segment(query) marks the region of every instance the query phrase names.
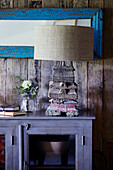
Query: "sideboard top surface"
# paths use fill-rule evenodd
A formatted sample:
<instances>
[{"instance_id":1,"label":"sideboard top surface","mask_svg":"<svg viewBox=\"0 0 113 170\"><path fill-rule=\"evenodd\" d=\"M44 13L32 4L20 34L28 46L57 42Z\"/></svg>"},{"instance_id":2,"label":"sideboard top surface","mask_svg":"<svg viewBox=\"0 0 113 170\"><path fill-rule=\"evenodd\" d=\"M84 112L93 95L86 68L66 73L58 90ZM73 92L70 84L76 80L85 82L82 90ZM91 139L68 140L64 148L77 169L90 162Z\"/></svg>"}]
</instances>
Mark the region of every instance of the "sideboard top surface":
<instances>
[{"instance_id":1,"label":"sideboard top surface","mask_svg":"<svg viewBox=\"0 0 113 170\"><path fill-rule=\"evenodd\" d=\"M79 112L79 116L72 117L62 116L46 116L44 111L37 111L35 112L28 113L25 115L16 116L12 117L8 117L4 116L5 117L0 117L0 119L4 119L19 120L90 120L95 119L95 118L94 114L93 114L89 112L81 111Z\"/></svg>"}]
</instances>

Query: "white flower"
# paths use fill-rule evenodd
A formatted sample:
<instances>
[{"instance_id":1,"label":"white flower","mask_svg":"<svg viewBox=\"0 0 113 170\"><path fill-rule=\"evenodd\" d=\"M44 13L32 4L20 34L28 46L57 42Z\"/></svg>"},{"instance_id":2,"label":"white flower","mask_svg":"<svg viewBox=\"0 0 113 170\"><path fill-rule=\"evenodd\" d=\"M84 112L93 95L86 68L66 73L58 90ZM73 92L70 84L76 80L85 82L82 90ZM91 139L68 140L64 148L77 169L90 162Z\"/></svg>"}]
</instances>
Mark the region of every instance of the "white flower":
<instances>
[{"instance_id":1,"label":"white flower","mask_svg":"<svg viewBox=\"0 0 113 170\"><path fill-rule=\"evenodd\" d=\"M29 88L31 86L31 82L27 80L26 80L22 83L22 87L25 89Z\"/></svg>"}]
</instances>

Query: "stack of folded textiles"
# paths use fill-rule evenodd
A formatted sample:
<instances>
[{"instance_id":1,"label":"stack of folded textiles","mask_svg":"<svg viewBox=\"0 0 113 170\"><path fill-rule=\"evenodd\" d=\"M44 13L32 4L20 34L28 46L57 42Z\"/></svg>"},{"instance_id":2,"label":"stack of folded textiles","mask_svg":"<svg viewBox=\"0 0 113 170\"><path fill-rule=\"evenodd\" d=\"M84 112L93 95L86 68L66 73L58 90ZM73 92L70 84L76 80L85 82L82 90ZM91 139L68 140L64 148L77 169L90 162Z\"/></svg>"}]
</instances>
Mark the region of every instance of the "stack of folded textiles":
<instances>
[{"instance_id":1,"label":"stack of folded textiles","mask_svg":"<svg viewBox=\"0 0 113 170\"><path fill-rule=\"evenodd\" d=\"M1 106L0 107L0 117L6 117L4 116L8 117L15 116L24 115L27 113L25 112L20 111L20 109L19 105L3 105Z\"/></svg>"}]
</instances>

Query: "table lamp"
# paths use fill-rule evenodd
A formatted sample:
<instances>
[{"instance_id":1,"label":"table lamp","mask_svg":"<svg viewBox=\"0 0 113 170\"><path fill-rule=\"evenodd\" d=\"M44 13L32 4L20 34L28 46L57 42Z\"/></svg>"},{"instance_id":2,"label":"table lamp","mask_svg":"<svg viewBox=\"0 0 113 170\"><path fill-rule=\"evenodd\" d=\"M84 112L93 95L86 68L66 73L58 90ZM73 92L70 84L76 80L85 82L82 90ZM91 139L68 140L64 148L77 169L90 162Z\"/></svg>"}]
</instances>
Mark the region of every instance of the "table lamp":
<instances>
[{"instance_id":1,"label":"table lamp","mask_svg":"<svg viewBox=\"0 0 113 170\"><path fill-rule=\"evenodd\" d=\"M74 68L72 62L73 61L88 61L93 60L93 48L94 36L94 32L93 28L88 27L68 26L60 26L56 25L58 26L37 26L35 32L35 38L34 59L41 60L53 60L58 61L60 62L56 62L56 66L53 69L52 81L50 81L49 86L49 91L48 95L50 99L49 101L51 102L50 106L48 107L46 111L46 115L57 116L61 115L72 116L76 116L79 114L77 106L78 106L77 99L77 85L74 80ZM70 62L65 62L65 61L69 61Z\"/></svg>"}]
</instances>

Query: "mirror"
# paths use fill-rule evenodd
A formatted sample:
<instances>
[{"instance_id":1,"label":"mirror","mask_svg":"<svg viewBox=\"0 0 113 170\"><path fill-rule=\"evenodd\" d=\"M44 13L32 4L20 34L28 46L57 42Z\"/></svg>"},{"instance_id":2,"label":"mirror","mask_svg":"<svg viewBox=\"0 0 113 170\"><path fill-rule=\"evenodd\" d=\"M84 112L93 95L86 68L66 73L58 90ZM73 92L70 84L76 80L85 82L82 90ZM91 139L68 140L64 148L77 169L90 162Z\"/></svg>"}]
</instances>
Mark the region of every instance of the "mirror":
<instances>
[{"instance_id":1,"label":"mirror","mask_svg":"<svg viewBox=\"0 0 113 170\"><path fill-rule=\"evenodd\" d=\"M33 58L34 54L34 29L36 25L54 25L52 24L59 25L70 25L85 26L89 26L94 28L94 59L101 58L102 56L102 10L98 9L74 9L72 8L68 9L55 8L51 9L29 9L21 10L23 9L13 10L0 10L0 33L1 31L0 40L0 57L23 58Z\"/></svg>"},{"instance_id":2,"label":"mirror","mask_svg":"<svg viewBox=\"0 0 113 170\"><path fill-rule=\"evenodd\" d=\"M36 26L43 25L68 25L85 26L90 27L91 25L91 19L78 19L76 20L39 20L35 21L29 20L15 20L17 21L11 20L0 20L0 46L34 46L35 33L34 32Z\"/></svg>"}]
</instances>

